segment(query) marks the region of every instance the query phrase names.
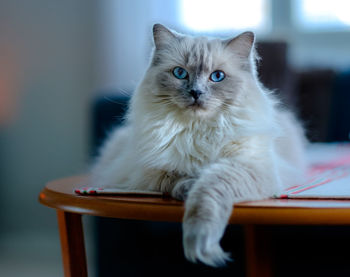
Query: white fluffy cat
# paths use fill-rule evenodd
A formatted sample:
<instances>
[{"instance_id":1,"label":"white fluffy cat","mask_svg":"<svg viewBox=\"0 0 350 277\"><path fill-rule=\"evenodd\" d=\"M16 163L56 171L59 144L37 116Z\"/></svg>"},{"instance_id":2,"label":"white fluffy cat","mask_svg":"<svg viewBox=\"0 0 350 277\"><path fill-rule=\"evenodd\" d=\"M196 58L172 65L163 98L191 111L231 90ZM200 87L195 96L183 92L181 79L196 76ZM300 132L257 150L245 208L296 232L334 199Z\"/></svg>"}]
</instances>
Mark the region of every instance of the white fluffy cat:
<instances>
[{"instance_id":1,"label":"white fluffy cat","mask_svg":"<svg viewBox=\"0 0 350 277\"><path fill-rule=\"evenodd\" d=\"M303 174L304 166L303 148L305 140L302 128L290 113L280 108L274 96L259 83L256 72L256 57L254 49L254 33L246 32L232 39L224 40L185 36L169 30L160 24L156 24L153 29L155 46L151 63L142 81L132 97L125 126L115 131L104 146L92 172L92 182L99 185L130 189L142 189L168 192L177 199L185 199L185 214L183 220L183 243L185 256L192 262L200 261L211 266L223 265L230 256L223 251L219 244L232 211L233 204L241 201L263 199L278 193L283 187L296 183Z\"/></svg>"}]
</instances>

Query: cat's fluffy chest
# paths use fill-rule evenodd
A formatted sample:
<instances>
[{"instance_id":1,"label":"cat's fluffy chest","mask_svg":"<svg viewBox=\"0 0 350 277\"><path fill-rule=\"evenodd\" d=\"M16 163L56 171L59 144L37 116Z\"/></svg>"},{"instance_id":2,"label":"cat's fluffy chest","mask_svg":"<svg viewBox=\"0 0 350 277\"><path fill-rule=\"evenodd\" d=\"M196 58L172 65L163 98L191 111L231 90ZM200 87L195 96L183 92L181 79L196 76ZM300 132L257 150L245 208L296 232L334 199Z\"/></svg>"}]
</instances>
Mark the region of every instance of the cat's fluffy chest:
<instances>
[{"instance_id":1,"label":"cat's fluffy chest","mask_svg":"<svg viewBox=\"0 0 350 277\"><path fill-rule=\"evenodd\" d=\"M176 171L185 174L195 176L206 165L218 159L222 155L225 148L233 139L233 125L228 126L218 122L198 122L194 121L187 124L180 123L174 119L169 119L157 122L148 122L147 126L143 126L138 129L136 137L141 138L136 148L143 166L170 171Z\"/></svg>"}]
</instances>

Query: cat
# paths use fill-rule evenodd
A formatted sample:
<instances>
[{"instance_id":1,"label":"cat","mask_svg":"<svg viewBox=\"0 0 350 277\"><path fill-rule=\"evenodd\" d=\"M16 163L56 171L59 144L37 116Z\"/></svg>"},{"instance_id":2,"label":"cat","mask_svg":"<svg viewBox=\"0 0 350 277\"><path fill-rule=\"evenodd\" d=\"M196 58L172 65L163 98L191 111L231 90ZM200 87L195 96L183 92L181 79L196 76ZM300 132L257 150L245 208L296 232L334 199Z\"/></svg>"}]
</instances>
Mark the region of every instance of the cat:
<instances>
[{"instance_id":1,"label":"cat","mask_svg":"<svg viewBox=\"0 0 350 277\"><path fill-rule=\"evenodd\" d=\"M230 255L221 249L220 242L233 209L233 204L242 201L264 199L280 192L282 188L299 182L305 168L304 149L306 142L303 129L292 113L282 108L277 98L259 82L256 70L257 55L255 49L255 35L251 32L245 32L233 38L223 39L189 36L178 33L157 23L153 27L154 49L150 64L141 83L133 94L124 126L113 132L103 147L92 170L91 178L92 183L125 189L140 189L167 192L176 199L185 200L185 213L183 219L183 244L185 257L192 262L200 262L214 267L223 265L230 260Z\"/></svg>"}]
</instances>

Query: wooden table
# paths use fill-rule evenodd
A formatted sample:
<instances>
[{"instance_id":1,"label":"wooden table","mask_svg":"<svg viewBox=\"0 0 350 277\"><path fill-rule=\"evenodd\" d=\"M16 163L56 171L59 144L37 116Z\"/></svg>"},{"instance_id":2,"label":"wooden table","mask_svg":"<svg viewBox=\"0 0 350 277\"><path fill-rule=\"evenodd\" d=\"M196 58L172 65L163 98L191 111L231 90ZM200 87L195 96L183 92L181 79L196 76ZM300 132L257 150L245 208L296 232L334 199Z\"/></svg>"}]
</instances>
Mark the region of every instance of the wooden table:
<instances>
[{"instance_id":1,"label":"wooden table","mask_svg":"<svg viewBox=\"0 0 350 277\"><path fill-rule=\"evenodd\" d=\"M39 201L43 204L57 210L64 270L65 277L87 276L87 270L83 231L81 216L86 215L127 219L175 222L181 222L184 211L183 202L169 198L155 197L105 196L80 196L75 194L73 190L82 186L85 179L82 175L53 181L47 184L40 194ZM279 199L271 199L267 200L235 204L234 211L229 220L230 224L240 224L244 226L245 233L246 265L247 277L263 277L272 276L270 243L268 234L263 227L271 225L350 225L350 201L340 200L301 200Z\"/></svg>"}]
</instances>

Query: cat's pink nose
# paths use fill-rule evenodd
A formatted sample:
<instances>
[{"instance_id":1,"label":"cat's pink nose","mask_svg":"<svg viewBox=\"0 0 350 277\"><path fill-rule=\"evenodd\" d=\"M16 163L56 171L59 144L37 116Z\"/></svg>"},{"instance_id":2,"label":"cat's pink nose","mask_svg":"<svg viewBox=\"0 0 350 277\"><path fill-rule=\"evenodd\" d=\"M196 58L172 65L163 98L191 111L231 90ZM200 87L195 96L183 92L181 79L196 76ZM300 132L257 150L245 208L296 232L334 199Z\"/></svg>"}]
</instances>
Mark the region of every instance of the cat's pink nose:
<instances>
[{"instance_id":1,"label":"cat's pink nose","mask_svg":"<svg viewBox=\"0 0 350 277\"><path fill-rule=\"evenodd\" d=\"M197 90L191 90L190 93L191 96L196 100L199 98L202 93L201 91Z\"/></svg>"}]
</instances>

